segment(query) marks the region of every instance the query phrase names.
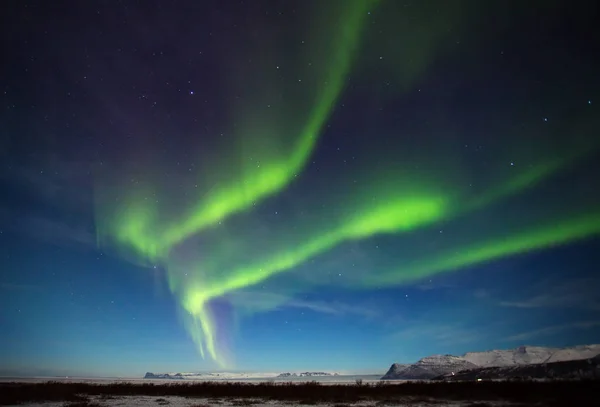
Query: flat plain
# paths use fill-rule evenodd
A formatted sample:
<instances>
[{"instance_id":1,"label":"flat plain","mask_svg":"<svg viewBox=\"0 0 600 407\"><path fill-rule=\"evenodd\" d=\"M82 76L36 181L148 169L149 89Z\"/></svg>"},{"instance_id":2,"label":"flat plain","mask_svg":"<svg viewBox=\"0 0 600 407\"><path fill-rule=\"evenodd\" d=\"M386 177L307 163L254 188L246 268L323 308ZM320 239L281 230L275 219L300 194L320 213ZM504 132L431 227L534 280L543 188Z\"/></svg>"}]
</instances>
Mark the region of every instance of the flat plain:
<instances>
[{"instance_id":1,"label":"flat plain","mask_svg":"<svg viewBox=\"0 0 600 407\"><path fill-rule=\"evenodd\" d=\"M423 407L427 406L450 407L523 407L527 406L552 407L574 406L583 407L599 406L598 381L530 381L434 382L356 382L341 383L337 382L321 383L316 381L306 382L239 382L219 381L197 382L172 382L135 380L112 382L88 379L53 381L34 380L25 381L1 381L0 386L0 405L58 407L143 406L202 407L215 406L228 407L253 406L257 407L292 406L368 407L401 406Z\"/></svg>"}]
</instances>

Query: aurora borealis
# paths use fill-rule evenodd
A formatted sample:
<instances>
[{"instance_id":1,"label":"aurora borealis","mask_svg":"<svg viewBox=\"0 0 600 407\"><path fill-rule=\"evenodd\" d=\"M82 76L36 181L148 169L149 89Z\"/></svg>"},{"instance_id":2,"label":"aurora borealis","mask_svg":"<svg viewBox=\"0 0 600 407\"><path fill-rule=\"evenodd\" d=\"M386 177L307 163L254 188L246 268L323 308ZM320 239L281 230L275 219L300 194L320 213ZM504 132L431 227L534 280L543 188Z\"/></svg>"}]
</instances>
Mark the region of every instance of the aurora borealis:
<instances>
[{"instance_id":1,"label":"aurora borealis","mask_svg":"<svg viewBox=\"0 0 600 407\"><path fill-rule=\"evenodd\" d=\"M15 6L16 25L6 29L20 41L4 85L3 143L5 203L0 209L4 242L2 322L11 333L0 342L9 372L45 368L49 371L73 371L76 362L59 362L62 347L108 356L105 362L92 358L90 371L111 372L110 359L126 373L143 368L140 360L178 369L280 369L281 364L323 359L331 347L312 341L316 337L355 357L332 356L341 369L365 369L422 353L456 352L513 344L506 338L531 333L531 342L554 345L600 340L600 299L595 292L600 228L600 154L597 63L593 50L580 44L592 23L584 3L566 11L564 2L396 2L384 0L334 0L326 2L231 2L76 5L67 13L39 3L30 7ZM26 356L51 334L62 339L36 363ZM593 327L584 331L547 329L569 324ZM365 342L377 348L356 356ZM554 297L543 307L531 299ZM99 334L112 345L95 344ZM545 329L555 336L535 337ZM446 340L454 330L460 341Z\"/></svg>"}]
</instances>

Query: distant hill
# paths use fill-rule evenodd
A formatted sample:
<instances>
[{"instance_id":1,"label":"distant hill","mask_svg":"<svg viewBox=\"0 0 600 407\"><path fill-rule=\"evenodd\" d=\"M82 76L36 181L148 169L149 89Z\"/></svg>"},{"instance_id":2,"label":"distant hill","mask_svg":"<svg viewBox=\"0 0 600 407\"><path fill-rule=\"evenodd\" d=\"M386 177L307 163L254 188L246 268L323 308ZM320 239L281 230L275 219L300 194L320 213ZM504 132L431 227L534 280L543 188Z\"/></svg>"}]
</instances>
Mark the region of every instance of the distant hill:
<instances>
[{"instance_id":1,"label":"distant hill","mask_svg":"<svg viewBox=\"0 0 600 407\"><path fill-rule=\"evenodd\" d=\"M183 375L181 373L171 374L167 373L161 374L156 374L151 372L147 372L144 377L146 379L184 379Z\"/></svg>"},{"instance_id":2,"label":"distant hill","mask_svg":"<svg viewBox=\"0 0 600 407\"><path fill-rule=\"evenodd\" d=\"M322 372L310 372L292 373L288 372L282 373L248 373L226 372L217 372L213 373L209 372L183 373L157 373L147 372L144 377L146 379L179 380L232 380L255 379L265 378L263 379L281 378L310 377L338 376L338 373Z\"/></svg>"},{"instance_id":3,"label":"distant hill","mask_svg":"<svg viewBox=\"0 0 600 407\"><path fill-rule=\"evenodd\" d=\"M278 377L282 378L283 377L313 377L332 376L338 376L338 373L316 372L311 372L293 373L289 373L285 372L287 373L282 373L277 376Z\"/></svg>"},{"instance_id":4,"label":"distant hill","mask_svg":"<svg viewBox=\"0 0 600 407\"><path fill-rule=\"evenodd\" d=\"M237 380L250 379L265 378L265 379L277 377L278 373L249 373L227 372L206 372L184 373L157 373L147 372L144 377L146 379L159 379L168 380L170 379L177 380Z\"/></svg>"}]
</instances>

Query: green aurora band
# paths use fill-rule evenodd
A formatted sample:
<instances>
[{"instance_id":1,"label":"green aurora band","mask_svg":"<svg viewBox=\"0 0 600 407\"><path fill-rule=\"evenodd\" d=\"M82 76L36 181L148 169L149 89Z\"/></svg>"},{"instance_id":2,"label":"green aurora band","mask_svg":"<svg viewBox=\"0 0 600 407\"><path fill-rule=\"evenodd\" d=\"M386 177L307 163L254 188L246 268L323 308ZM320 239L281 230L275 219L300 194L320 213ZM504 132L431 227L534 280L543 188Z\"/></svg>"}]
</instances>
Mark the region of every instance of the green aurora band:
<instances>
[{"instance_id":1,"label":"green aurora band","mask_svg":"<svg viewBox=\"0 0 600 407\"><path fill-rule=\"evenodd\" d=\"M563 244L600 233L600 210L592 213L561 220L554 224L543 225L531 230L525 230L520 233L491 239L480 243L473 243L469 246L458 247L445 253L441 253L429 260L422 260L409 265L406 269L395 270L381 273L368 282L369 285L378 286L404 283L417 279L421 279L437 273L450 271L508 256Z\"/></svg>"},{"instance_id":2,"label":"green aurora band","mask_svg":"<svg viewBox=\"0 0 600 407\"><path fill-rule=\"evenodd\" d=\"M296 268L350 241L358 241L381 235L410 237L413 233L467 217L539 186L546 180L581 160L598 146L589 143L590 118L584 117L565 133L574 133L569 150L561 146L534 157L534 165L514 173L503 173L475 196L464 188L456 188L455 178L460 177L462 169L453 160L436 167L435 160L422 162L424 168L437 168L434 172L416 169L409 160L404 164L385 165L366 171L358 187L349 181L317 198L306 198L301 206L311 208L311 222L296 214L261 237L251 233L228 233L228 222L248 217L261 202L293 186L312 154L353 67L367 16L375 1L328 2L328 11L314 10L317 28L308 36L317 46L302 51L306 60L327 60L301 88L289 90L299 98L284 99L282 108L273 113L256 106L267 106L268 100L249 85L233 114L239 124L232 132L237 155L219 155L220 162L210 164L224 170L213 179L206 174L197 174L202 191L193 198L170 197L151 175L139 175L140 182L134 189L129 185L107 188L110 182L98 183L96 217L99 244L117 249L143 263L164 265L169 287L179 301L185 326L203 358L207 356L221 366L231 365L231 357L219 345L217 319L210 306L212 301L265 282L283 273L294 273ZM571 212L562 212L556 208L534 219L512 220L503 232L478 233L448 244L435 253L407 253L405 264L351 276L346 282L350 287L361 289L405 283L503 257L565 243L600 233L600 205L590 205ZM443 34L426 36L426 48L411 48L405 58L419 63L408 67L403 86L408 90L432 61ZM265 75L261 84L268 94L282 85ZM293 288L289 291L308 290L313 281ZM278 64L273 56L263 61L268 67ZM242 72L236 72L232 76L246 78ZM148 196L160 197L160 204ZM353 174L344 174L342 178L351 179ZM263 241L260 251L255 241ZM293 115L300 118L283 121Z\"/></svg>"},{"instance_id":3,"label":"green aurora band","mask_svg":"<svg viewBox=\"0 0 600 407\"><path fill-rule=\"evenodd\" d=\"M270 106L257 100L254 91L248 88L251 103L245 103L237 119L249 126L243 126L237 139L240 145L253 147L253 157L246 151L238 151L243 162L240 167L235 160L218 166L229 176L216 182L210 180L200 200L182 209L183 217L177 220L168 219L166 223L161 219L164 211L154 198L158 195L152 184L152 180L142 181L135 191L115 190L99 184L96 189L96 221L99 245L105 246L115 243L122 252L133 251L134 257L154 263L169 263L169 251L187 238L221 222L230 216L247 210L259 201L277 193L295 179L312 153L322 129L343 89L358 47L367 11L376 4L375 0L347 2L333 1L312 11L311 24L317 26L308 33L307 50L299 52L314 69L308 80L295 86L301 90L287 89L295 105L289 106L287 116L308 111L305 122L284 126L271 123L271 129L264 125L284 111L263 113L261 122L256 121L256 106ZM183 305L192 317L186 324L202 355L206 352L218 363L223 364L217 354L214 337L214 324L203 303L192 307ZM250 84L256 81L256 71L250 73L234 72L231 80L244 75ZM122 198L116 209L109 198L115 195ZM281 85L276 82L268 86L263 82L263 87L277 90ZM256 54L266 54L261 42L259 49L254 50ZM293 139L293 145L281 147L287 139ZM271 70L277 66L276 60L269 60ZM307 103L298 105L296 97ZM295 138L289 136L299 132Z\"/></svg>"},{"instance_id":4,"label":"green aurora band","mask_svg":"<svg viewBox=\"0 0 600 407\"><path fill-rule=\"evenodd\" d=\"M314 11L313 22L317 27L306 47L315 44L306 57L307 61L327 61L314 68L313 80L308 83L299 82L300 91L289 90L291 94L306 102L305 106L292 99L294 104L284 116L297 115L304 110L308 110L305 122L287 126L270 124L272 129L265 126L283 112L258 112L255 106L262 106L272 110L266 102L256 100L258 95L265 93L249 89L251 100L239 110L251 112L238 114L237 120L251 124L243 126L237 139L240 144L252 146L252 151L240 151L239 160L243 162L240 168L235 161L216 166L225 174L229 168L237 169L214 187L214 180L209 190L202 194L200 200L183 209L184 217L165 226L161 222L161 208L143 198L155 195L152 188L141 189L138 196L129 197L122 206L117 217L101 216L99 234L101 242L108 234L120 245L132 247L140 256L156 261L166 258L171 247L208 227L215 225L232 215L250 209L255 203L279 192L295 179L311 155L322 129L343 89L359 44L367 10L377 2L372 0L347 3L331 2L329 10L319 9ZM256 71L252 70L251 74L235 72L231 78L245 77L250 83L257 82ZM289 138L293 140L291 148L272 148L285 143L282 139ZM263 88L278 88L277 82L268 87L263 81ZM271 72L278 64L274 59L270 64ZM329 16L330 20L318 22L324 19L321 15ZM264 49L257 49L256 54L265 53ZM254 116L262 117L260 123ZM330 42L321 39L330 37Z\"/></svg>"}]
</instances>

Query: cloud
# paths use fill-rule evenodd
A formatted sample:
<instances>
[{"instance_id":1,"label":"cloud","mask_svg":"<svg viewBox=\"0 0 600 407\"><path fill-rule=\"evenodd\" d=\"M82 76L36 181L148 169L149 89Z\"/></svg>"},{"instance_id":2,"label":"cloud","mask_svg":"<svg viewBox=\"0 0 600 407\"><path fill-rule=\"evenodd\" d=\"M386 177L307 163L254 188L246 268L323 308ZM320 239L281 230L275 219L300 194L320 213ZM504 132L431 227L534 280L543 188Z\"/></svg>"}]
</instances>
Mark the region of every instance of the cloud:
<instances>
[{"instance_id":1,"label":"cloud","mask_svg":"<svg viewBox=\"0 0 600 407\"><path fill-rule=\"evenodd\" d=\"M91 227L79 221L74 221L68 222L59 218L53 218L41 215L17 214L6 208L0 208L0 220L7 220L6 224L15 233L56 245L70 247L94 247L96 243L96 237Z\"/></svg>"},{"instance_id":2,"label":"cloud","mask_svg":"<svg viewBox=\"0 0 600 407\"><path fill-rule=\"evenodd\" d=\"M42 290L42 287L36 285L24 284L8 283L4 282L0 282L0 290L13 291L38 291Z\"/></svg>"},{"instance_id":3,"label":"cloud","mask_svg":"<svg viewBox=\"0 0 600 407\"><path fill-rule=\"evenodd\" d=\"M374 318L380 315L380 312L374 309L364 306L346 304L338 301L331 302L317 301L293 300L286 304L289 307L302 308L317 312L335 315L352 315L361 316L365 318Z\"/></svg>"},{"instance_id":4,"label":"cloud","mask_svg":"<svg viewBox=\"0 0 600 407\"><path fill-rule=\"evenodd\" d=\"M79 225L70 225L64 222L48 218L38 217L30 217L23 220L26 231L30 236L43 240L51 241L58 244L68 244L70 243L89 246L95 245L96 241L94 233L86 227Z\"/></svg>"},{"instance_id":5,"label":"cloud","mask_svg":"<svg viewBox=\"0 0 600 407\"><path fill-rule=\"evenodd\" d=\"M228 297L234 304L242 309L254 310L258 311L272 309L293 308L304 309L313 312L340 316L349 315L359 316L368 319L380 317L381 313L375 306L363 304L357 305L349 304L338 301L331 301L309 300L297 298L281 294L264 292L249 291L233 293Z\"/></svg>"},{"instance_id":6,"label":"cloud","mask_svg":"<svg viewBox=\"0 0 600 407\"><path fill-rule=\"evenodd\" d=\"M450 324L439 324L418 324L393 333L389 339L402 341L411 340L415 340L423 338L446 344L459 344L470 343L480 339L482 335L480 330L470 329L458 325Z\"/></svg>"},{"instance_id":7,"label":"cloud","mask_svg":"<svg viewBox=\"0 0 600 407\"><path fill-rule=\"evenodd\" d=\"M9 166L7 172L1 177L3 181L26 192L39 203L69 210L84 211L91 210L92 199L91 178L91 164L83 160L65 160L53 153L47 153L43 155L35 155L31 157L31 163L20 163Z\"/></svg>"},{"instance_id":8,"label":"cloud","mask_svg":"<svg viewBox=\"0 0 600 407\"><path fill-rule=\"evenodd\" d=\"M581 278L568 281L548 282L543 283L537 290L543 292L524 299L509 301L502 301L498 304L505 307L511 307L528 309L539 308L573 308L591 310L596 311L600 310L600 297L596 288L600 286L600 279L596 278Z\"/></svg>"},{"instance_id":9,"label":"cloud","mask_svg":"<svg viewBox=\"0 0 600 407\"><path fill-rule=\"evenodd\" d=\"M93 228L92 206L93 201L90 174L90 164L84 161L63 160L55 154L48 153L43 155L33 155L29 163L21 162L7 166L8 170L0 175L0 184L7 192L7 198L0 207L0 220L8 229L27 237L62 245L95 246L96 240Z\"/></svg>"},{"instance_id":10,"label":"cloud","mask_svg":"<svg viewBox=\"0 0 600 407\"><path fill-rule=\"evenodd\" d=\"M486 290L481 288L474 290L473 295L476 299L486 299L490 297L490 293Z\"/></svg>"},{"instance_id":11,"label":"cloud","mask_svg":"<svg viewBox=\"0 0 600 407\"><path fill-rule=\"evenodd\" d=\"M436 280L430 279L425 282L415 285L415 289L416 288L423 291L428 291L440 289L454 289L458 287L457 284L446 281Z\"/></svg>"},{"instance_id":12,"label":"cloud","mask_svg":"<svg viewBox=\"0 0 600 407\"><path fill-rule=\"evenodd\" d=\"M539 329L521 333L510 336L505 340L512 341L520 341L527 340L538 337L543 336L553 335L566 330L581 329L588 329L595 328L600 326L600 321L582 321L568 324L554 325Z\"/></svg>"}]
</instances>

